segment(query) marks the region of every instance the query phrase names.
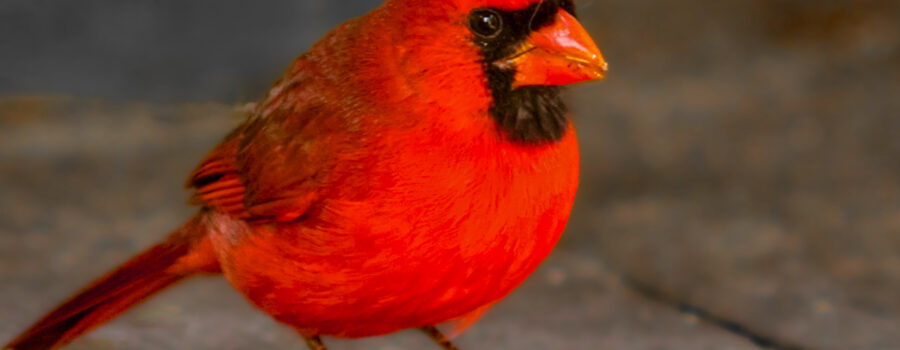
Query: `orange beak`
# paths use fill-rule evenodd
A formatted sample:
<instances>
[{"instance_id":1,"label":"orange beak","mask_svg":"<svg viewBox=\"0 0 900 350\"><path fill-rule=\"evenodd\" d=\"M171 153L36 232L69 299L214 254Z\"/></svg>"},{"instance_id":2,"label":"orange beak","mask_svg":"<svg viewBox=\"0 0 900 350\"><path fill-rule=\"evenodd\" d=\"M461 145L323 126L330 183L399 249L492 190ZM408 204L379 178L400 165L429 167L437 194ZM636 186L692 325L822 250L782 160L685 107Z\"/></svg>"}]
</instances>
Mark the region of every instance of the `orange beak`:
<instances>
[{"instance_id":1,"label":"orange beak","mask_svg":"<svg viewBox=\"0 0 900 350\"><path fill-rule=\"evenodd\" d=\"M599 49L586 31L573 16L563 10L559 10L552 24L531 33L522 46L513 54L493 64L503 68L514 68L516 71L513 82L513 88L538 85L555 86L600 79L604 77L608 66Z\"/></svg>"}]
</instances>

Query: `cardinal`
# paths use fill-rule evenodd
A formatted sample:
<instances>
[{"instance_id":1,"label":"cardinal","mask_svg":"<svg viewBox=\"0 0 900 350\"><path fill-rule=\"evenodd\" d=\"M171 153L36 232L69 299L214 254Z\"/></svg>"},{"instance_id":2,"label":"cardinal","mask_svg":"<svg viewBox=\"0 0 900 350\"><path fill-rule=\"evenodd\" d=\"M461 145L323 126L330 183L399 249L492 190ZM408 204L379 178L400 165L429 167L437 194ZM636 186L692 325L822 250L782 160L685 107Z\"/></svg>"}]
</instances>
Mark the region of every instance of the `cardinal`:
<instances>
[{"instance_id":1,"label":"cardinal","mask_svg":"<svg viewBox=\"0 0 900 350\"><path fill-rule=\"evenodd\" d=\"M560 92L563 85L603 78L608 67L595 43L577 21L572 0L388 0L372 12L342 24L296 59L240 126L228 135L196 168L187 180L199 212L165 239L98 279L37 321L3 348L20 350L59 348L158 292L191 276L220 273L256 307L299 332L311 349L325 349L321 336L360 338L418 327L445 349L456 348L435 326L447 323L462 329L520 284L552 250L567 222L578 182L579 158L575 133Z\"/></svg>"}]
</instances>

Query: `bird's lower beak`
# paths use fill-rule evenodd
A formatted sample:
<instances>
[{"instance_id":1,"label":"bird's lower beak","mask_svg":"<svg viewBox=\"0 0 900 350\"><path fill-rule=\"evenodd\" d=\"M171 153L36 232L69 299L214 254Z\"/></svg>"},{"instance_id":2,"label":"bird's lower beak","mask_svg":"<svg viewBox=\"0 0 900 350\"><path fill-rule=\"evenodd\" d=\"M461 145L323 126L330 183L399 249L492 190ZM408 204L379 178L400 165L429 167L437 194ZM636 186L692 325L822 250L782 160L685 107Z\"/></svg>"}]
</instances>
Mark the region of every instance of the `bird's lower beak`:
<instances>
[{"instance_id":1,"label":"bird's lower beak","mask_svg":"<svg viewBox=\"0 0 900 350\"><path fill-rule=\"evenodd\" d=\"M501 68L515 68L513 88L538 85L555 86L599 79L603 78L607 70L607 64L598 48L586 31L573 16L564 10L559 10L552 24L532 32L521 47L513 54L494 63Z\"/></svg>"}]
</instances>

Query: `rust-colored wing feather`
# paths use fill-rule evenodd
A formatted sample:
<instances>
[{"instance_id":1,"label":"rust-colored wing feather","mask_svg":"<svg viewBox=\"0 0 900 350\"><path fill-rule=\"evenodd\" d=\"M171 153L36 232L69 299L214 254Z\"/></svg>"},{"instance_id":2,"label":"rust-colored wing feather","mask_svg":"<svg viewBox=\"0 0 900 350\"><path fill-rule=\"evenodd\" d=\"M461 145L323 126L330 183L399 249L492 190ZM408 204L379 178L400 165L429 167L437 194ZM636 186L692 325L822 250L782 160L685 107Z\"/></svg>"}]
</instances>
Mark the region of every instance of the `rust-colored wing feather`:
<instances>
[{"instance_id":1,"label":"rust-colored wing feather","mask_svg":"<svg viewBox=\"0 0 900 350\"><path fill-rule=\"evenodd\" d=\"M292 221L301 217L320 196L321 188L325 184L340 153L347 134L339 118L332 113L325 113L325 108L295 100L288 103L276 97L267 100L275 106L259 111L229 135L203 160L189 178L187 186L196 189L192 199L194 203L210 207L240 219L262 221ZM295 90L280 92L284 94L299 93Z\"/></svg>"},{"instance_id":2,"label":"rust-colored wing feather","mask_svg":"<svg viewBox=\"0 0 900 350\"><path fill-rule=\"evenodd\" d=\"M238 128L225 138L199 165L190 175L186 186L196 189L190 201L198 205L202 205L216 209L237 218L246 219L250 216L246 209L244 201L245 193L245 187L238 175L238 170L236 164L236 156L242 128Z\"/></svg>"}]
</instances>

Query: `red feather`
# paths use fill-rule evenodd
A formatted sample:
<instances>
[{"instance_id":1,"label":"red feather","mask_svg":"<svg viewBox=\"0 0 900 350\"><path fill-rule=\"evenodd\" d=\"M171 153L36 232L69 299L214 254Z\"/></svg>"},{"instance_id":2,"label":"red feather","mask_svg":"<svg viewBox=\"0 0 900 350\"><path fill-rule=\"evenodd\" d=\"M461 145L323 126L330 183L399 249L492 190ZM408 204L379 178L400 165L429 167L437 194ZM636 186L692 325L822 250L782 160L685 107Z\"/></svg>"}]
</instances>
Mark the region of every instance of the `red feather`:
<instances>
[{"instance_id":1,"label":"red feather","mask_svg":"<svg viewBox=\"0 0 900 350\"><path fill-rule=\"evenodd\" d=\"M220 273L219 265L213 254L210 242L203 234L206 230L201 221L195 218L170 235L167 240L148 249L93 282L38 321L8 344L2 349L35 350L56 348L69 342L81 335L106 322L153 294L190 276L201 273Z\"/></svg>"},{"instance_id":2,"label":"red feather","mask_svg":"<svg viewBox=\"0 0 900 350\"><path fill-rule=\"evenodd\" d=\"M462 328L521 283L548 254L562 233L576 193L579 161L574 128L568 123L557 140L527 144L509 139L490 113L493 101L482 54L464 20L470 11L483 6L520 10L537 0L443 0L431 2L392 0L370 14L341 25L297 59L247 119L206 157L188 179L194 202L204 209L166 241L137 256L69 300L7 346L18 349L57 347L111 318L150 295L192 274L221 272L252 304L308 337L323 335L362 337L457 320ZM545 76L568 81L601 77L605 64L584 30L565 12L541 36L546 49L563 50L565 54L539 56L527 67L537 75L521 78L530 84ZM541 74L541 64L563 65L573 72L554 66L553 74ZM575 62L563 61L573 55L587 55Z\"/></svg>"}]
</instances>

